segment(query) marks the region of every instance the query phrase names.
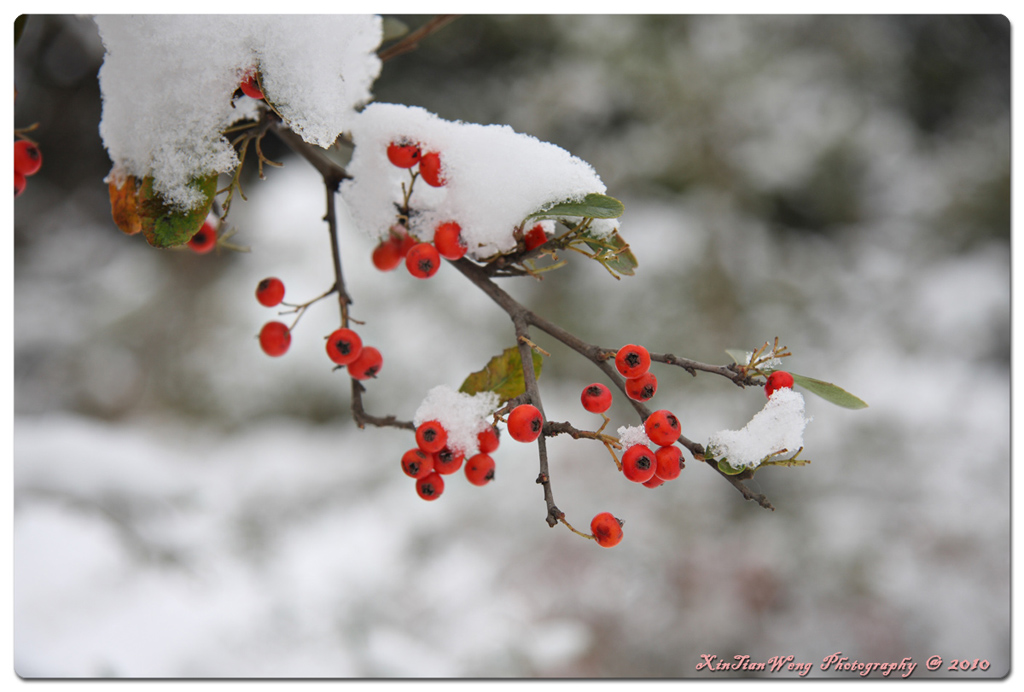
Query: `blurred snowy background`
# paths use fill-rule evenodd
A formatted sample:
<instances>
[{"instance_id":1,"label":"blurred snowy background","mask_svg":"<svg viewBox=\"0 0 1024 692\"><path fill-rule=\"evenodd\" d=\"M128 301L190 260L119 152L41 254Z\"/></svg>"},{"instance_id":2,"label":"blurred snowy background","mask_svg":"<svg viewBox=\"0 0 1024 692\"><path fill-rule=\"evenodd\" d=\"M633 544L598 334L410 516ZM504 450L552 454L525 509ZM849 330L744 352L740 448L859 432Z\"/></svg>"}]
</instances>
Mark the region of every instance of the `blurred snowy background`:
<instances>
[{"instance_id":1,"label":"blurred snowy background","mask_svg":"<svg viewBox=\"0 0 1024 692\"><path fill-rule=\"evenodd\" d=\"M857 661L916 661L915 679L1006 675L1010 660L1010 24L1001 17L486 16L462 18L409 54L386 63L374 90L377 100L420 105L448 119L511 125L589 161L626 208L621 230L641 263L637 275L617 283L597 264L580 259L539 282L502 284L525 303L588 340L611 348L630 342L708 362L727 362L726 348L752 348L776 336L793 351L789 369L840 384L871 404L850 412L808 395L807 467L763 470L751 484L774 502L774 513L748 502L709 469L690 460L680 480L653 491L624 481L600 446L558 438L551 445L555 502L578 527L606 509L626 520L624 542L610 551L546 523L533 448L503 439L494 483L479 489L455 477L439 502L421 502L397 463L413 436L393 429L357 429L351 421L347 377L328 369L321 338L336 326L336 307L320 304L303 317L285 358L264 357L253 337L273 312L256 304L252 290L268 274L284 279L290 300L311 299L333 283L321 185L310 167L267 139L268 155L287 164L248 184L230 217L252 254L160 252L114 228L103 179L110 166L98 135L100 41L88 17L32 16L15 54L16 126L36 122L45 165L14 205L14 668L20 676L696 677L701 655L787 656L816 664L837 650ZM458 383L513 340L506 316L450 269L424 284L402 272L382 275L370 265L371 242L347 227L341 237L346 277L364 338L385 352L384 371L365 396L369 412L409 418L431 386ZM656 403L677 413L692 439L742 425L763 405L763 392L663 368ZM591 425L577 398L599 372L538 332L536 341L551 352L541 382L548 417ZM931 655L991 662L987 673L927 673L923 662ZM618 401L611 411L614 425L634 424L630 408Z\"/></svg>"}]
</instances>

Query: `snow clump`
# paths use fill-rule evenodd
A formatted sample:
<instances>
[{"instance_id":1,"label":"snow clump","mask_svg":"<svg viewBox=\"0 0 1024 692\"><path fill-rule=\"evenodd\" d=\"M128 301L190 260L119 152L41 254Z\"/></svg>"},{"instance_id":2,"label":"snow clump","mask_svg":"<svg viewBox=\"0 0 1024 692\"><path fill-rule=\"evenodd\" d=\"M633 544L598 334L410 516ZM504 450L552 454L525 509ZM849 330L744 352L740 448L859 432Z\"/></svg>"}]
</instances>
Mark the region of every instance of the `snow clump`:
<instances>
[{"instance_id":1,"label":"snow clump","mask_svg":"<svg viewBox=\"0 0 1024 692\"><path fill-rule=\"evenodd\" d=\"M804 400L802 395L790 388L782 388L773 393L761 411L756 414L741 431L723 430L711 435L706 446L709 457L726 461L734 468L755 468L769 457L784 450L792 456L803 446L803 432L809 420L804 415Z\"/></svg>"},{"instance_id":2,"label":"snow clump","mask_svg":"<svg viewBox=\"0 0 1024 692\"><path fill-rule=\"evenodd\" d=\"M617 429L620 444L622 445L624 450L638 444L644 445L650 448L653 444L647 435L644 425L638 426L622 426Z\"/></svg>"},{"instance_id":3,"label":"snow clump","mask_svg":"<svg viewBox=\"0 0 1024 692\"><path fill-rule=\"evenodd\" d=\"M447 433L447 445L451 450L463 453L467 458L479 450L477 435L492 426L486 418L498 408L500 400L495 392L482 392L472 395L459 392L446 385L438 385L430 390L416 411L412 422L417 426L427 421L436 420L443 426Z\"/></svg>"},{"instance_id":4,"label":"snow clump","mask_svg":"<svg viewBox=\"0 0 1024 692\"><path fill-rule=\"evenodd\" d=\"M222 132L237 121L258 118L259 102L243 95L232 99L243 75L258 67L265 95L291 128L307 142L327 148L349 127L357 107L371 99L370 88L382 65L375 52L382 38L380 17L353 15L306 16L294 15L119 15L95 17L106 52L99 78L103 101L100 134L114 165L109 180L119 182L127 176L153 176L155 190L173 207L186 211L204 201L200 193L188 186L189 180L234 170L239 159Z\"/></svg>"}]
</instances>

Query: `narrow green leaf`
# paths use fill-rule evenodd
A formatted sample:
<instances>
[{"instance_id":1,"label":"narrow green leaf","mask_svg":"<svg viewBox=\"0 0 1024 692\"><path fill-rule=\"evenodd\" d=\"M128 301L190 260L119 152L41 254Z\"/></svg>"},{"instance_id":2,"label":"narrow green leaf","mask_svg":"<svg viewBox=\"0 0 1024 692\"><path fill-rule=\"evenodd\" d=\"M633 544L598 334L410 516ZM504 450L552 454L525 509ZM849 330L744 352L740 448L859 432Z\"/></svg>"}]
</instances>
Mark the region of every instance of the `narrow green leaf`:
<instances>
[{"instance_id":1,"label":"narrow green leaf","mask_svg":"<svg viewBox=\"0 0 1024 692\"><path fill-rule=\"evenodd\" d=\"M790 372L795 384L820 397L836 405L851 409L860 409L869 406L864 401L835 385L827 382Z\"/></svg>"},{"instance_id":2,"label":"narrow green leaf","mask_svg":"<svg viewBox=\"0 0 1024 692\"><path fill-rule=\"evenodd\" d=\"M790 458L788 459L772 460L762 461L758 467L758 469L765 466L784 466L789 467L805 465L811 463L811 460L805 459L794 459Z\"/></svg>"},{"instance_id":3,"label":"narrow green leaf","mask_svg":"<svg viewBox=\"0 0 1024 692\"><path fill-rule=\"evenodd\" d=\"M751 351L735 349L726 349L725 353L731 357L736 364L741 365L748 365L751 353Z\"/></svg>"},{"instance_id":4,"label":"narrow green leaf","mask_svg":"<svg viewBox=\"0 0 1024 692\"><path fill-rule=\"evenodd\" d=\"M629 246L616 231L610 236L598 239L588 232L584 232L581 236L586 242L588 246L598 254L596 259L610 269L620 274L632 276L638 263ZM594 240L587 240L588 236Z\"/></svg>"},{"instance_id":5,"label":"narrow green leaf","mask_svg":"<svg viewBox=\"0 0 1024 692\"><path fill-rule=\"evenodd\" d=\"M540 210L532 214L527 218L583 217L608 219L620 217L624 211L624 206L620 200L604 195L590 192L582 201L568 201L556 204L548 208Z\"/></svg>"},{"instance_id":6,"label":"narrow green leaf","mask_svg":"<svg viewBox=\"0 0 1024 692\"><path fill-rule=\"evenodd\" d=\"M520 395L525 392L525 382L521 359L518 347L509 347L500 354L491 358L484 369L470 374L460 387L459 391L471 395L487 391L497 393L501 404ZM532 352L535 375L539 378L543 363L542 357L537 352Z\"/></svg>"}]
</instances>

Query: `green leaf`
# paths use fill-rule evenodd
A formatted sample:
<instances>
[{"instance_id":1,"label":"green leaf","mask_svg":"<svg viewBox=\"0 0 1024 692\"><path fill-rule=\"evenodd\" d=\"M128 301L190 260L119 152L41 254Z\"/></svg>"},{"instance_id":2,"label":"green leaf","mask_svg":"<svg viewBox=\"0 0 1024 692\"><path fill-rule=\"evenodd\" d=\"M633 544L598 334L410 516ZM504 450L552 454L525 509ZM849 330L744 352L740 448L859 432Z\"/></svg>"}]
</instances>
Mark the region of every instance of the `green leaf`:
<instances>
[{"instance_id":1,"label":"green leaf","mask_svg":"<svg viewBox=\"0 0 1024 692\"><path fill-rule=\"evenodd\" d=\"M751 351L735 349L726 349L725 353L731 357L736 364L741 365L748 365L751 353Z\"/></svg>"},{"instance_id":2,"label":"green leaf","mask_svg":"<svg viewBox=\"0 0 1024 692\"><path fill-rule=\"evenodd\" d=\"M820 397L836 405L851 409L858 409L865 408L869 405L862 400L839 387L833 384L816 379L796 374L791 372L795 384Z\"/></svg>"},{"instance_id":3,"label":"green leaf","mask_svg":"<svg viewBox=\"0 0 1024 692\"><path fill-rule=\"evenodd\" d=\"M805 459L799 459L787 458L789 459L771 460L762 461L757 468L759 469L765 466L786 466L788 467L805 465L811 463L811 460Z\"/></svg>"},{"instance_id":4,"label":"green leaf","mask_svg":"<svg viewBox=\"0 0 1024 692\"><path fill-rule=\"evenodd\" d=\"M395 17L386 16L382 18L382 35L381 44L396 40L404 36L409 33L409 26Z\"/></svg>"},{"instance_id":5,"label":"green leaf","mask_svg":"<svg viewBox=\"0 0 1024 692\"><path fill-rule=\"evenodd\" d=\"M501 404L525 393L525 382L521 359L518 347L509 347L500 354L491 358L484 369L470 374L460 387L459 391L471 395L481 392L490 391L498 394ZM534 374L539 378L543 363L542 357L537 353L532 351Z\"/></svg>"},{"instance_id":6,"label":"green leaf","mask_svg":"<svg viewBox=\"0 0 1024 692\"><path fill-rule=\"evenodd\" d=\"M730 465L726 459L721 459L723 460L719 460L717 465L719 470L723 473L727 475L737 475L745 470L744 466L740 468L735 468Z\"/></svg>"},{"instance_id":7,"label":"green leaf","mask_svg":"<svg viewBox=\"0 0 1024 692\"><path fill-rule=\"evenodd\" d=\"M624 206L620 200L604 195L595 193L591 193L586 195L582 201L568 201L556 204L550 207L531 214L528 218L543 217L547 218L562 217L583 217L608 219L617 218L623 214Z\"/></svg>"},{"instance_id":8,"label":"green leaf","mask_svg":"<svg viewBox=\"0 0 1024 692\"><path fill-rule=\"evenodd\" d=\"M193 209L182 211L167 204L163 197L153 189L153 176L146 176L141 182L129 175L119 187L113 181L109 185L112 216L119 228L127 234L132 235L141 231L149 243L156 247L165 248L184 244L201 228L210 210L216 190L217 173L207 177L193 179L188 185L202 194L203 201Z\"/></svg>"},{"instance_id":9,"label":"green leaf","mask_svg":"<svg viewBox=\"0 0 1024 692\"><path fill-rule=\"evenodd\" d=\"M580 236L592 250L598 253L595 259L613 271L623 275L633 276L638 263L629 246L621 237L617 231L608 237L597 239L587 231Z\"/></svg>"}]
</instances>

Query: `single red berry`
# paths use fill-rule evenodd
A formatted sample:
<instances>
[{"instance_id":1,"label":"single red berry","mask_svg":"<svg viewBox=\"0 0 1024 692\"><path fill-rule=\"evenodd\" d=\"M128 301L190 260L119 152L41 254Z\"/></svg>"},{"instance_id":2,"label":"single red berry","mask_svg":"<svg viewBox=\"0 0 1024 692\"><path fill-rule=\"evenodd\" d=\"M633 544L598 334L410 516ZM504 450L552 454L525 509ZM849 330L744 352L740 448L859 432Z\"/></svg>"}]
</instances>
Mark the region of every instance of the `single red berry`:
<instances>
[{"instance_id":1,"label":"single red berry","mask_svg":"<svg viewBox=\"0 0 1024 692\"><path fill-rule=\"evenodd\" d=\"M285 287L282 281L275 277L269 277L260 281L256 290L256 297L259 303L267 307L273 307L278 305L282 302L285 292Z\"/></svg>"},{"instance_id":2,"label":"single red berry","mask_svg":"<svg viewBox=\"0 0 1024 692\"><path fill-rule=\"evenodd\" d=\"M627 396L634 400L644 402L650 400L655 394L657 390L657 378L649 371L638 377L627 379L625 385Z\"/></svg>"},{"instance_id":3,"label":"single red berry","mask_svg":"<svg viewBox=\"0 0 1024 692\"><path fill-rule=\"evenodd\" d=\"M443 426L436 420L432 420L421 423L416 430L416 440L418 447L424 451L432 454L440 451L447 445L447 432Z\"/></svg>"},{"instance_id":4,"label":"single red berry","mask_svg":"<svg viewBox=\"0 0 1024 692\"><path fill-rule=\"evenodd\" d=\"M416 490L418 495L425 500L431 501L437 499L444 492L444 482L442 476L435 471L433 471L416 481Z\"/></svg>"},{"instance_id":5,"label":"single red berry","mask_svg":"<svg viewBox=\"0 0 1024 692\"><path fill-rule=\"evenodd\" d=\"M216 229L212 222L206 221L199 231L197 231L187 243L188 247L194 252L198 254L207 254L215 247L217 240L217 234Z\"/></svg>"},{"instance_id":6,"label":"single red berry","mask_svg":"<svg viewBox=\"0 0 1024 692\"><path fill-rule=\"evenodd\" d=\"M792 375L784 371L774 371L768 377L765 386L765 390L766 396L770 398L773 393L778 390L784 388L792 388L794 381Z\"/></svg>"},{"instance_id":7,"label":"single red berry","mask_svg":"<svg viewBox=\"0 0 1024 692\"><path fill-rule=\"evenodd\" d=\"M666 410L658 410L648 416L644 423L645 431L649 439L657 445L661 446L672 445L680 437L681 429L678 419L670 412Z\"/></svg>"},{"instance_id":8,"label":"single red berry","mask_svg":"<svg viewBox=\"0 0 1024 692\"><path fill-rule=\"evenodd\" d=\"M407 257L409 251L420 242L408 234L401 234L399 242L399 251L403 259Z\"/></svg>"},{"instance_id":9,"label":"single red berry","mask_svg":"<svg viewBox=\"0 0 1024 692\"><path fill-rule=\"evenodd\" d=\"M42 162L42 155L37 145L26 140L19 140L14 143L14 171L26 177L32 176L40 170Z\"/></svg>"},{"instance_id":10,"label":"single red berry","mask_svg":"<svg viewBox=\"0 0 1024 692\"><path fill-rule=\"evenodd\" d=\"M602 512L595 516L591 522L591 530L594 537L599 545L609 548L618 544L623 537L622 522L618 519L608 512Z\"/></svg>"},{"instance_id":11,"label":"single red berry","mask_svg":"<svg viewBox=\"0 0 1024 692\"><path fill-rule=\"evenodd\" d=\"M479 448L480 453L490 453L498 449L500 436L499 430L493 426L489 426L488 428L480 432L477 437Z\"/></svg>"},{"instance_id":12,"label":"single red berry","mask_svg":"<svg viewBox=\"0 0 1024 692\"><path fill-rule=\"evenodd\" d=\"M361 337L354 331L348 328L339 328L329 335L326 342L326 352L331 361L339 365L349 365L358 359L362 352L363 348Z\"/></svg>"},{"instance_id":13,"label":"single red berry","mask_svg":"<svg viewBox=\"0 0 1024 692\"><path fill-rule=\"evenodd\" d=\"M272 321L265 324L261 330L259 336L260 346L265 353L273 357L277 357L283 355L288 349L290 345L291 339L290 331L286 324L276 321Z\"/></svg>"},{"instance_id":14,"label":"single red berry","mask_svg":"<svg viewBox=\"0 0 1024 692\"><path fill-rule=\"evenodd\" d=\"M401 241L392 238L388 238L380 242L373 251L372 256L372 261L374 265L378 270L386 272L395 269L402 262L403 258L400 245Z\"/></svg>"},{"instance_id":15,"label":"single red berry","mask_svg":"<svg viewBox=\"0 0 1024 692\"><path fill-rule=\"evenodd\" d=\"M636 444L627 449L621 460L623 474L630 480L638 483L642 483L648 480L654 475L656 467L656 456L646 445Z\"/></svg>"},{"instance_id":16,"label":"single red berry","mask_svg":"<svg viewBox=\"0 0 1024 692\"><path fill-rule=\"evenodd\" d=\"M397 141L391 142L387 148L387 156L390 162L397 167L402 168L410 168L420 162L421 158L420 146L404 138Z\"/></svg>"},{"instance_id":17,"label":"single red berry","mask_svg":"<svg viewBox=\"0 0 1024 692\"><path fill-rule=\"evenodd\" d=\"M453 450L446 445L446 446L434 454L434 470L438 473L444 475L448 475L456 472L461 468L464 460L464 454Z\"/></svg>"},{"instance_id":18,"label":"single red berry","mask_svg":"<svg viewBox=\"0 0 1024 692\"><path fill-rule=\"evenodd\" d=\"M17 197L23 192L27 184L27 178L21 173L15 170L14 175L14 196Z\"/></svg>"},{"instance_id":19,"label":"single red berry","mask_svg":"<svg viewBox=\"0 0 1024 692\"><path fill-rule=\"evenodd\" d=\"M540 436L543 426L543 416L535 406L528 404L523 404L516 407L509 415L507 421L507 428L510 436L520 442L532 442Z\"/></svg>"},{"instance_id":20,"label":"single red berry","mask_svg":"<svg viewBox=\"0 0 1024 692\"><path fill-rule=\"evenodd\" d=\"M264 99L264 94L260 88L257 78L255 74L250 74L240 82L239 87L245 95L258 100Z\"/></svg>"},{"instance_id":21,"label":"single red berry","mask_svg":"<svg viewBox=\"0 0 1024 692\"><path fill-rule=\"evenodd\" d=\"M612 401L612 395L609 389L604 384L594 383L584 388L581 395L581 402L585 410L594 413L603 413L609 409Z\"/></svg>"},{"instance_id":22,"label":"single red berry","mask_svg":"<svg viewBox=\"0 0 1024 692\"><path fill-rule=\"evenodd\" d=\"M440 266L440 254L434 246L428 243L418 243L409 249L405 259L406 265L409 272L417 278L424 279L432 277L438 270Z\"/></svg>"},{"instance_id":23,"label":"single red berry","mask_svg":"<svg viewBox=\"0 0 1024 692\"><path fill-rule=\"evenodd\" d=\"M429 152L422 155L419 164L419 171L421 176L425 182L434 187L440 187L445 185L447 181L441 172L441 164L440 155L436 152Z\"/></svg>"},{"instance_id":24,"label":"single red berry","mask_svg":"<svg viewBox=\"0 0 1024 692\"><path fill-rule=\"evenodd\" d=\"M359 380L363 380L376 377L382 366L382 355L377 348L370 346L364 346L361 351L358 357L347 366L348 374L354 379Z\"/></svg>"},{"instance_id":25,"label":"single red berry","mask_svg":"<svg viewBox=\"0 0 1024 692\"><path fill-rule=\"evenodd\" d=\"M401 464L404 473L413 478L418 479L423 478L434 470L434 456L416 448L408 450L402 457Z\"/></svg>"},{"instance_id":26,"label":"single red berry","mask_svg":"<svg viewBox=\"0 0 1024 692\"><path fill-rule=\"evenodd\" d=\"M642 483L643 486L650 488L655 488L661 486L666 482L655 474L648 480Z\"/></svg>"},{"instance_id":27,"label":"single red berry","mask_svg":"<svg viewBox=\"0 0 1024 692\"><path fill-rule=\"evenodd\" d=\"M485 453L479 453L469 458L466 463L465 470L465 474L470 483L479 486L485 485L494 479L495 462L489 454Z\"/></svg>"},{"instance_id":28,"label":"single red berry","mask_svg":"<svg viewBox=\"0 0 1024 692\"><path fill-rule=\"evenodd\" d=\"M665 481L674 480L680 475L683 464L681 450L675 445L663 446L655 450L656 465L655 476Z\"/></svg>"},{"instance_id":29,"label":"single red berry","mask_svg":"<svg viewBox=\"0 0 1024 692\"><path fill-rule=\"evenodd\" d=\"M435 230L433 241L434 246L442 257L451 260L455 260L459 259L465 255L467 251L467 246L461 236L461 226L455 222L447 222L439 225Z\"/></svg>"},{"instance_id":30,"label":"single red berry","mask_svg":"<svg viewBox=\"0 0 1024 692\"><path fill-rule=\"evenodd\" d=\"M525 249L528 251L535 249L547 241L547 237L542 224L538 224L525 234L524 239Z\"/></svg>"},{"instance_id":31,"label":"single red berry","mask_svg":"<svg viewBox=\"0 0 1024 692\"><path fill-rule=\"evenodd\" d=\"M651 361L649 353L646 348L636 345L628 345L619 349L615 357L615 363L618 370L626 379L635 378L647 372L650 366Z\"/></svg>"}]
</instances>

